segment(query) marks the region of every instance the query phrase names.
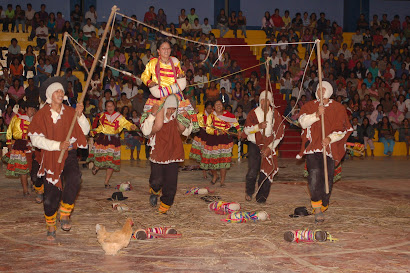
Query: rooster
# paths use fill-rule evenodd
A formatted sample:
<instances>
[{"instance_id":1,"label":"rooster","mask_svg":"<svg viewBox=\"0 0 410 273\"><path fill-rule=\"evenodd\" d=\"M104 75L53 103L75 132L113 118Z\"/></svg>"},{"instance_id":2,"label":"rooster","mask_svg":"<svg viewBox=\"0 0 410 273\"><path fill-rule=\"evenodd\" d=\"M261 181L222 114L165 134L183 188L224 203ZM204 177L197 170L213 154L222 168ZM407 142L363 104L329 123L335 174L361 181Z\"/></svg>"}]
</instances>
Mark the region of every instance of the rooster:
<instances>
[{"instance_id":1,"label":"rooster","mask_svg":"<svg viewBox=\"0 0 410 273\"><path fill-rule=\"evenodd\" d=\"M105 252L106 255L115 255L122 249L128 246L132 235L132 230L133 222L131 218L127 218L125 223L121 230L119 230L112 232L107 232L104 226L99 224L96 225L97 240L100 244Z\"/></svg>"}]
</instances>

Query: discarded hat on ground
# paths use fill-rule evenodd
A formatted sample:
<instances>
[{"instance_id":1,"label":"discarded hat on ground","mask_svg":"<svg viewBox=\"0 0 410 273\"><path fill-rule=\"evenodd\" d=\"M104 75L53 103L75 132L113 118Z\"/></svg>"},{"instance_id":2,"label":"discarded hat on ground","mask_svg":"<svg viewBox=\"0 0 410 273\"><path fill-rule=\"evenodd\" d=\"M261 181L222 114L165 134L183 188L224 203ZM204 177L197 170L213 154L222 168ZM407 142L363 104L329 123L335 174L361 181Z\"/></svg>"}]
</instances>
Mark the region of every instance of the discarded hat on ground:
<instances>
[{"instance_id":1,"label":"discarded hat on ground","mask_svg":"<svg viewBox=\"0 0 410 273\"><path fill-rule=\"evenodd\" d=\"M307 216L311 214L308 212L306 207L297 207L296 209L295 207L294 214L288 215L292 218L296 218L304 216Z\"/></svg>"},{"instance_id":2,"label":"discarded hat on ground","mask_svg":"<svg viewBox=\"0 0 410 273\"><path fill-rule=\"evenodd\" d=\"M112 195L112 197L107 199L107 200L114 201L121 201L127 199L128 199L128 197L124 197L122 192L114 192Z\"/></svg>"}]
</instances>

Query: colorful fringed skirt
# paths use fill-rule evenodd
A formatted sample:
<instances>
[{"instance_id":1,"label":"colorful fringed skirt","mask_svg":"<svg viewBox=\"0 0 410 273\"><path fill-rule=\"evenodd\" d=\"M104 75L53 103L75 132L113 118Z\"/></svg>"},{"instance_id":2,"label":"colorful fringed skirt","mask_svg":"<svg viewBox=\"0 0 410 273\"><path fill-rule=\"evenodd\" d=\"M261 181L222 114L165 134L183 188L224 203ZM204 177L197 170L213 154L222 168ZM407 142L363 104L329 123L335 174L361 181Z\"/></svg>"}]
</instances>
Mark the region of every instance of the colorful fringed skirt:
<instances>
[{"instance_id":1,"label":"colorful fringed skirt","mask_svg":"<svg viewBox=\"0 0 410 273\"><path fill-rule=\"evenodd\" d=\"M120 171L121 149L121 145L120 138L116 135L106 135L102 133L98 135L90 152L87 162L93 162L97 168L105 169L109 168L115 171Z\"/></svg>"},{"instance_id":2,"label":"colorful fringed skirt","mask_svg":"<svg viewBox=\"0 0 410 273\"><path fill-rule=\"evenodd\" d=\"M177 118L180 123L186 127L189 127L191 121L193 126L192 133L199 132L199 126L197 118L197 114L195 110L191 104L189 100L185 100L181 92L178 93L174 94L177 97L179 102L178 107L178 114ZM160 99L154 97L154 96L150 95L146 102L144 106L144 113L141 118L141 124L146 119L151 112L153 106L157 104L161 108L167 97L163 97ZM181 114L181 113L185 111L188 113L188 118Z\"/></svg>"},{"instance_id":3,"label":"colorful fringed skirt","mask_svg":"<svg viewBox=\"0 0 410 273\"><path fill-rule=\"evenodd\" d=\"M230 168L232 157L233 142L231 138L227 134L219 135L211 135L207 134L204 137L202 151L201 155L200 168L206 170L212 170L225 169Z\"/></svg>"},{"instance_id":4,"label":"colorful fringed skirt","mask_svg":"<svg viewBox=\"0 0 410 273\"><path fill-rule=\"evenodd\" d=\"M206 132L203 128L200 128L200 130L196 136L194 138L192 142L190 154L190 158L193 159L199 163L201 163L202 156L203 150L204 145L205 147L205 140L208 134Z\"/></svg>"},{"instance_id":5,"label":"colorful fringed skirt","mask_svg":"<svg viewBox=\"0 0 410 273\"><path fill-rule=\"evenodd\" d=\"M2 159L7 163L7 168L5 174L6 176L10 176L15 177L21 175L29 174L31 169L32 163L32 154L31 147L28 146L28 141L20 139L21 140L16 140L8 156Z\"/></svg>"}]
</instances>

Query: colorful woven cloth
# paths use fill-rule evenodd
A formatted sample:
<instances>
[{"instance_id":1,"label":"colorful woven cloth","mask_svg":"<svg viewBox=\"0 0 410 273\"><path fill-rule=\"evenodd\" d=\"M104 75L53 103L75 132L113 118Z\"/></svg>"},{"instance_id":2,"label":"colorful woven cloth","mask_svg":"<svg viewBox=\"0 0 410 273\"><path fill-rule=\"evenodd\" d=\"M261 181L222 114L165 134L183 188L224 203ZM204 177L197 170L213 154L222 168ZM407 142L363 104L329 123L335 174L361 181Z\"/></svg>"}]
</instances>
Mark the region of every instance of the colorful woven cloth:
<instances>
[{"instance_id":1,"label":"colorful woven cloth","mask_svg":"<svg viewBox=\"0 0 410 273\"><path fill-rule=\"evenodd\" d=\"M347 152L353 157L353 156L360 157L364 155L364 152L365 148L364 144L358 143L353 143L347 142L346 145Z\"/></svg>"},{"instance_id":2,"label":"colorful woven cloth","mask_svg":"<svg viewBox=\"0 0 410 273\"><path fill-rule=\"evenodd\" d=\"M240 205L239 203L231 202L232 203L221 201L217 201L219 202L213 202L208 205L209 210L213 211L217 214L229 214L240 210Z\"/></svg>"},{"instance_id":3,"label":"colorful woven cloth","mask_svg":"<svg viewBox=\"0 0 410 273\"><path fill-rule=\"evenodd\" d=\"M168 227L152 227L154 228L141 229L137 230L132 234L132 238L130 239L137 240L141 240L157 238L177 238L182 236L182 234L178 234L178 233L174 228Z\"/></svg>"},{"instance_id":4,"label":"colorful woven cloth","mask_svg":"<svg viewBox=\"0 0 410 273\"><path fill-rule=\"evenodd\" d=\"M314 242L321 241L319 242L328 241L336 241L339 239L334 238L328 233L326 231L318 230L313 230L306 229L302 230L296 230L288 231L284 233L284 239L289 242L297 242L295 243L304 242Z\"/></svg>"},{"instance_id":5,"label":"colorful woven cloth","mask_svg":"<svg viewBox=\"0 0 410 273\"><path fill-rule=\"evenodd\" d=\"M226 219L222 219L222 221L232 223L245 223L249 221L255 221L253 222L260 221L264 221L268 219L269 219L269 215L264 211L260 211L258 212L234 212L229 215Z\"/></svg>"},{"instance_id":6,"label":"colorful woven cloth","mask_svg":"<svg viewBox=\"0 0 410 273\"><path fill-rule=\"evenodd\" d=\"M93 146L87 159L87 162L93 162L97 168L103 169L110 168L116 171L120 171L121 151L121 145L119 137L115 135L105 135L100 133L95 141Z\"/></svg>"},{"instance_id":7,"label":"colorful woven cloth","mask_svg":"<svg viewBox=\"0 0 410 273\"><path fill-rule=\"evenodd\" d=\"M194 187L184 193L187 195L199 195L208 194L210 192L208 188L204 188Z\"/></svg>"}]
</instances>

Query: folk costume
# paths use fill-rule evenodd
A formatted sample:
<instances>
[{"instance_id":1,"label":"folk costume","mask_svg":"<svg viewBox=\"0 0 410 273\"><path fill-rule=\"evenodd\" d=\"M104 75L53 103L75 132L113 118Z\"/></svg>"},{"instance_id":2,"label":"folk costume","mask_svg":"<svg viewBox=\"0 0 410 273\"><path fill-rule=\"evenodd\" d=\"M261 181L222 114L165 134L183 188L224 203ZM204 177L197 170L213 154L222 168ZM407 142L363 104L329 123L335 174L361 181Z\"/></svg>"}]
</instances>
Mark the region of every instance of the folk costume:
<instances>
[{"instance_id":1,"label":"folk costume","mask_svg":"<svg viewBox=\"0 0 410 273\"><path fill-rule=\"evenodd\" d=\"M339 103L331 99L325 106L325 110L324 119L325 135L331 139L330 143L326 148L328 176L329 190L329 194L326 194L325 189L324 167L323 162L322 129L320 117L315 116L320 104L320 98L314 101L310 101L302 106L300 113L299 122L302 128L302 148L297 157L299 159L306 154L306 162L308 173L308 181L311 198L311 205L314 210L320 209L323 213L328 208L333 182L335 167L340 163L346 152L346 142L353 129L349 121L345 108ZM330 98L333 93L333 89L330 83L323 81L322 85L325 90L323 97L325 99ZM316 97L319 98L318 91L316 91Z\"/></svg>"},{"instance_id":2,"label":"folk costume","mask_svg":"<svg viewBox=\"0 0 410 273\"><path fill-rule=\"evenodd\" d=\"M179 120L177 111L174 112L169 119L165 116L168 108L178 108L178 98L174 95L169 95L166 99L163 105L164 109L164 123L162 128L157 132L151 135L156 116L150 114L141 125L141 130L144 135L149 137L149 144L151 148L149 159L151 162L151 174L149 179L150 187L150 202L152 206L156 206L158 196L162 193L160 200L159 213L166 213L173 204L177 188L178 170L178 163L184 161L185 155L180 131L178 127ZM192 130L192 123L182 132L183 136L188 136Z\"/></svg>"},{"instance_id":3,"label":"folk costume","mask_svg":"<svg viewBox=\"0 0 410 273\"><path fill-rule=\"evenodd\" d=\"M183 72L178 59L174 57L169 57L169 64L166 64L160 61L160 58L153 58L150 60L141 76L143 83L148 86L152 82L158 84L150 88L151 95L147 100L144 107L144 113L141 118L141 124L150 115L153 105L162 105L167 97L173 93L178 99L178 114L184 111L188 112L188 116L181 115L177 115L178 121L186 127L189 127L192 122L192 132L196 133L199 129L196 113L189 100L185 100L183 96L183 91L186 86L186 77L178 78Z\"/></svg>"},{"instance_id":4,"label":"folk costume","mask_svg":"<svg viewBox=\"0 0 410 273\"><path fill-rule=\"evenodd\" d=\"M39 159L39 150L32 147L30 140L28 137L28 128L33 118L19 110L12 118L6 133L7 145L12 144L12 148L9 154L6 158L7 165L6 176L17 176L30 174L31 180L38 195L43 194L43 185L42 180L37 177L37 173L39 169L39 165L35 158ZM19 107L31 107L37 109L38 105L28 102L23 106ZM23 194L28 194L28 192Z\"/></svg>"},{"instance_id":5,"label":"folk costume","mask_svg":"<svg viewBox=\"0 0 410 273\"><path fill-rule=\"evenodd\" d=\"M270 105L269 110L266 116L267 126L265 130L265 134L263 137L263 129L258 128L258 124L264 121L264 112L260 106L252 110L248 115L246 120L243 134L249 142L248 147L248 171L246 177L246 195L252 197L255 191L255 184L259 173L258 186L260 186L262 182L263 184L256 196L256 201L261 203L265 202L270 192L271 183L273 182L273 178L279 170L277 162L276 148L284 136L284 126L282 118L279 112L274 107L272 93L268 92L267 95ZM265 147L269 147L272 152L266 157L261 154L261 152ZM263 91L260 96L259 101L259 105L261 105L261 100L264 99L267 91ZM266 178L267 181L263 182Z\"/></svg>"},{"instance_id":6,"label":"folk costume","mask_svg":"<svg viewBox=\"0 0 410 273\"><path fill-rule=\"evenodd\" d=\"M207 119L209 115L207 111L202 112L204 113L198 113L197 116L198 123L200 127L198 134L193 138L190 154L190 158L194 159L195 160L199 163L201 163L202 158L203 148L205 144L205 140L207 137L206 129L206 125Z\"/></svg>"},{"instance_id":7,"label":"folk costume","mask_svg":"<svg viewBox=\"0 0 410 273\"><path fill-rule=\"evenodd\" d=\"M105 169L109 168L118 171L120 170L121 150L121 146L119 134L120 134L124 128L130 131L133 124L118 112L114 112L111 116L108 112L103 112L98 119L98 127L91 131L92 136L98 135L90 152L87 162L94 162L95 166L100 169Z\"/></svg>"},{"instance_id":8,"label":"folk costume","mask_svg":"<svg viewBox=\"0 0 410 273\"><path fill-rule=\"evenodd\" d=\"M232 159L233 140L228 131L233 127L239 132L240 130L240 126L234 115L224 110L222 115L217 115L215 111L209 115L206 121L206 135L204 135L202 141L203 145L200 166L201 169L206 170L213 170L226 169L230 168Z\"/></svg>"},{"instance_id":9,"label":"folk costume","mask_svg":"<svg viewBox=\"0 0 410 273\"><path fill-rule=\"evenodd\" d=\"M28 129L28 134L34 147L41 149L40 162L40 167L37 175L44 178L44 210L47 227L55 227L56 223L57 210L60 208L60 218L61 224L68 224L68 220L61 219L70 216L74 206L74 202L80 188L81 176L77 156L77 148L87 148L87 141L85 135L89 133L90 126L88 121L85 116L77 117L77 111L71 107L62 104L60 114L51 108L52 96L55 91L61 90L65 92L67 89L67 81L62 77L54 77L46 80L40 88L40 94L47 103L35 115ZM70 145L63 158L62 163L58 163L58 159L60 154L60 143L65 141L70 126L74 117L77 118L70 140ZM56 236L54 231L54 235L48 234L50 236ZM61 182L64 177L64 183Z\"/></svg>"}]
</instances>

